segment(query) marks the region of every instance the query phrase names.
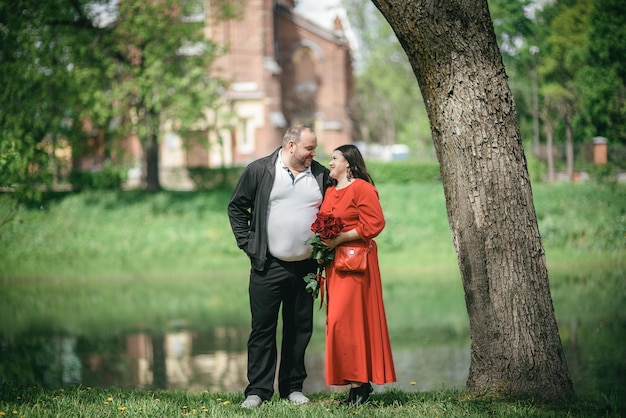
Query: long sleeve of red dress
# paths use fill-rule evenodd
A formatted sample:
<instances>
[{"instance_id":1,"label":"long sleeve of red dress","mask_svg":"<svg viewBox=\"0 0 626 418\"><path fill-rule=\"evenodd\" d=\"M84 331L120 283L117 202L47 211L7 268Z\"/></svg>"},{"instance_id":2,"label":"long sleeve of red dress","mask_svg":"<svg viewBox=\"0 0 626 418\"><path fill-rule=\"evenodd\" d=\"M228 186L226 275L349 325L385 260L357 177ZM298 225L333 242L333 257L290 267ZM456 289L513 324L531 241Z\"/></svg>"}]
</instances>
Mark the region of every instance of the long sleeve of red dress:
<instances>
[{"instance_id":1,"label":"long sleeve of red dress","mask_svg":"<svg viewBox=\"0 0 626 418\"><path fill-rule=\"evenodd\" d=\"M347 187L338 191L333 187L328 189L320 211L330 213L341 218L344 224L344 231L355 229L364 240L371 242L368 258L368 267L366 273L345 273L336 271L332 263L326 270L328 296L327 304L326 355L326 384L331 385L344 385L350 382L371 382L378 384L395 382L396 378L382 294L381 278L376 244L373 240L384 228L385 222L377 191L374 186L360 179L356 179ZM359 240L348 244L367 245L364 241Z\"/></svg>"}]
</instances>

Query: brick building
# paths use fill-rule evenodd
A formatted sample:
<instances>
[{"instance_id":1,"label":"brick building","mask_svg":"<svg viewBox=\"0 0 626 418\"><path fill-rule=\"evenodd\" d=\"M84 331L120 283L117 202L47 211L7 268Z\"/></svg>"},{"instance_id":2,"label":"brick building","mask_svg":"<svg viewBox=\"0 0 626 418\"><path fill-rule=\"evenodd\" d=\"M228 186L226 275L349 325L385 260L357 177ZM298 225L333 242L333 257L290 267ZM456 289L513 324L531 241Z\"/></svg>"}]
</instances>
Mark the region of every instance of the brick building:
<instances>
[{"instance_id":1,"label":"brick building","mask_svg":"<svg viewBox=\"0 0 626 418\"><path fill-rule=\"evenodd\" d=\"M221 108L208 114L210 120L224 121L223 129L207 132L210 144L208 148L199 141L196 146L184 148L176 132L166 132L161 151L161 165L164 183L167 183L167 173L179 172L186 167L199 166L242 165L270 153L280 145L285 130L291 125L302 123L312 126L318 135L318 154L330 155L334 147L352 141L352 122L349 110L353 81L351 50L339 18L335 19L333 30L327 29L298 15L294 10L295 0L249 0L244 3L243 16L239 19L214 23L210 1L205 1L201 15L205 20L206 36L218 44L228 46L228 52L214 63L213 68L216 76L229 82Z\"/></svg>"}]
</instances>

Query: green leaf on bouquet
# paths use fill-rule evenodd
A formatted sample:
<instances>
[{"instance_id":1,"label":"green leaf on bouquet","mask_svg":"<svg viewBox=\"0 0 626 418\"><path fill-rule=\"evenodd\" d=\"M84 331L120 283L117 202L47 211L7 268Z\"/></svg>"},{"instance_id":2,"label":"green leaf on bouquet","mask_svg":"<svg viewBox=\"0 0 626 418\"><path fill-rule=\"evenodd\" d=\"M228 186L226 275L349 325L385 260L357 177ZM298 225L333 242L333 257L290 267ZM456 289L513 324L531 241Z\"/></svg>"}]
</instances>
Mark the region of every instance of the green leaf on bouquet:
<instances>
[{"instance_id":1,"label":"green leaf on bouquet","mask_svg":"<svg viewBox=\"0 0 626 418\"><path fill-rule=\"evenodd\" d=\"M319 283L317 279L317 275L314 273L309 273L303 278L304 280L307 284L305 288L307 292L311 294L313 298L317 298L319 293Z\"/></svg>"}]
</instances>

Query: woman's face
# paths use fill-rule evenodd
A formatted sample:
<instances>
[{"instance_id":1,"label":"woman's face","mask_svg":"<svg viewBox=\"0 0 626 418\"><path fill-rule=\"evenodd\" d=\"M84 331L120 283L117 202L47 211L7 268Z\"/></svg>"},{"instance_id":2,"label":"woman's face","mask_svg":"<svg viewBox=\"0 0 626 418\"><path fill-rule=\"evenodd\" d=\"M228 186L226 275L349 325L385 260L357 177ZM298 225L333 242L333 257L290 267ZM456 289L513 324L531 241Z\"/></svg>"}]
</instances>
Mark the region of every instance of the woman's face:
<instances>
[{"instance_id":1,"label":"woman's face","mask_svg":"<svg viewBox=\"0 0 626 418\"><path fill-rule=\"evenodd\" d=\"M349 164L340 151L335 150L332 155L331 160L329 164L330 170L330 177L336 180L347 177L348 170Z\"/></svg>"}]
</instances>

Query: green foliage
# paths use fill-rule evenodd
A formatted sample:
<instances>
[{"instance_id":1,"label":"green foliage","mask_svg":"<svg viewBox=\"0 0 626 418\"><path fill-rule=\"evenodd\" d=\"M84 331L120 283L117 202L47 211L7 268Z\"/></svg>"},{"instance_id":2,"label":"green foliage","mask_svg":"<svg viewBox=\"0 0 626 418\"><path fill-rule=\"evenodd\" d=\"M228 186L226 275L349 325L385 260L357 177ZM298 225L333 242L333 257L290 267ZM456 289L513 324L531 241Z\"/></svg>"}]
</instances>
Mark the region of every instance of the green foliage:
<instances>
[{"instance_id":1,"label":"green foliage","mask_svg":"<svg viewBox=\"0 0 626 418\"><path fill-rule=\"evenodd\" d=\"M607 137L610 143L626 143L626 132L624 122L626 81L624 76L626 33L624 2L617 0L595 2L587 0L562 0L540 4L521 0L516 1L490 0L489 4L496 32L517 104L523 138L528 139L532 137L532 76L536 62L539 72L538 83L541 90L540 107L546 98L551 101L552 118L556 134L554 139L557 144L563 141L564 111L569 112L573 129L573 140L580 142L599 135ZM535 47L536 55L530 53L530 47ZM554 97L554 92L559 92L558 97ZM561 88L555 90L554 83ZM545 86L553 84L551 88Z\"/></svg>"},{"instance_id":2,"label":"green foliage","mask_svg":"<svg viewBox=\"0 0 626 418\"><path fill-rule=\"evenodd\" d=\"M618 255L623 253L626 243L624 233L626 229L626 189L623 184L607 185L589 183L587 184L562 184L551 187L533 187L534 196L540 232L545 246L589 253L608 252Z\"/></svg>"},{"instance_id":3,"label":"green foliage","mask_svg":"<svg viewBox=\"0 0 626 418\"><path fill-rule=\"evenodd\" d=\"M533 23L525 11L532 2L529 0L519 0L515 1L505 0L488 0L489 6L495 30L498 36L498 42L504 59L513 60L509 62L514 64L515 60L528 59L527 50L529 39L532 39L534 31ZM521 40L522 46L519 45Z\"/></svg>"},{"instance_id":4,"label":"green foliage","mask_svg":"<svg viewBox=\"0 0 626 418\"><path fill-rule=\"evenodd\" d=\"M231 167L213 168L201 166L196 167L188 167L187 170L189 178L193 183L196 190L208 190L218 188L234 188L240 176L243 169L240 167Z\"/></svg>"},{"instance_id":5,"label":"green foliage","mask_svg":"<svg viewBox=\"0 0 626 418\"><path fill-rule=\"evenodd\" d=\"M607 185L611 186L616 184L617 180L617 176L616 169L610 164L603 164L599 165L595 164L590 167L590 174L591 178L601 184Z\"/></svg>"},{"instance_id":6,"label":"green foliage","mask_svg":"<svg viewBox=\"0 0 626 418\"><path fill-rule=\"evenodd\" d=\"M581 69L578 80L581 92L581 106L582 116L587 137L599 135L607 137L610 142L619 142L626 145L626 127L624 123L626 112L626 58L626 4L619 0L607 0L599 2L593 2L589 18L590 24L586 34L585 53L586 66Z\"/></svg>"},{"instance_id":7,"label":"green foliage","mask_svg":"<svg viewBox=\"0 0 626 418\"><path fill-rule=\"evenodd\" d=\"M418 182L436 182L440 181L440 168L438 162L434 161L401 161L387 162L369 161L367 164L368 170L372 175L377 185L380 183L397 183L404 184Z\"/></svg>"},{"instance_id":8,"label":"green foliage","mask_svg":"<svg viewBox=\"0 0 626 418\"><path fill-rule=\"evenodd\" d=\"M430 128L428 119L418 83L404 51L389 25L372 3L355 0L343 0L342 4L350 11L348 18L359 42L359 54L356 64L355 96L352 104L357 122L358 138L363 141L385 144L401 143L411 145L415 145L419 148L432 148Z\"/></svg>"},{"instance_id":9,"label":"green foliage","mask_svg":"<svg viewBox=\"0 0 626 418\"><path fill-rule=\"evenodd\" d=\"M66 48L74 47L79 36L76 29L63 25L52 29L45 24L46 20L64 21L67 14L73 12L71 5L67 4L57 6L29 0L19 0L12 2L0 2L0 78L2 85L0 92L0 188L8 188L15 191L12 195L15 207L39 197L40 191L51 184L54 152L61 137L71 134L72 107L75 103L76 86L72 78L72 60ZM6 219L0 219L1 225Z\"/></svg>"},{"instance_id":10,"label":"green foliage","mask_svg":"<svg viewBox=\"0 0 626 418\"><path fill-rule=\"evenodd\" d=\"M89 147L86 143L95 132L102 134L108 153L112 153L116 140L132 133L138 136L145 147L153 144L165 122L172 122L175 128L185 128L204 119L203 109L216 104L222 83L209 75L210 66L219 51L218 47L204 39L203 24L183 19L198 3L174 0L111 2L107 0L52 1L19 0L0 3L0 38L2 54L0 72L3 88L0 92L0 162L10 170L3 171L0 187L25 184L32 189L51 182L55 152L61 141L73 145L73 158L80 158L80 150ZM218 16L225 18L236 17L243 4L221 1L217 3ZM148 159L149 173L159 173L151 168L158 163L158 158ZM105 22L103 9L113 18L113 22ZM89 120L89 133L84 128L84 120Z\"/></svg>"},{"instance_id":11,"label":"green foliage","mask_svg":"<svg viewBox=\"0 0 626 418\"><path fill-rule=\"evenodd\" d=\"M153 195L135 191L45 195L42 204L25 207L0 234L0 319L0 328L5 332L37 324L50 329L61 326L74 330L102 329L102 320L107 328L113 329L128 323L163 324L172 318L189 318L191 322L201 324L209 316L219 323L242 324L247 311L240 292L245 288L249 266L246 257L235 245L226 212L230 190L220 189L208 192L163 192ZM441 328L460 335L465 329L461 286L441 183L377 183L387 226L378 238L381 267L385 273L386 292L396 303L388 305L388 313L400 330L418 326L430 329L434 320ZM626 222L624 185L618 184L611 188L590 184L535 185L533 189L540 231L552 272L576 264L608 263L623 257ZM402 313L415 302L408 288L413 288L425 298L417 305L419 321ZM6 195L0 195L0 211L7 207ZM448 307L444 313L439 308L443 299Z\"/></svg>"},{"instance_id":12,"label":"green foliage","mask_svg":"<svg viewBox=\"0 0 626 418\"><path fill-rule=\"evenodd\" d=\"M542 182L546 175L547 170L547 166L544 162L537 160L539 159L530 152L526 154L527 162L527 166L531 182L534 184Z\"/></svg>"},{"instance_id":13,"label":"green foliage","mask_svg":"<svg viewBox=\"0 0 626 418\"><path fill-rule=\"evenodd\" d=\"M541 63L540 70L546 82L556 82L566 87L571 86L578 70L585 64L583 50L586 44L586 31L589 26L589 10L592 3L588 0L578 0L570 2L559 2L555 4L556 10L549 21L548 34L546 41L542 50L546 55Z\"/></svg>"},{"instance_id":14,"label":"green foliage","mask_svg":"<svg viewBox=\"0 0 626 418\"><path fill-rule=\"evenodd\" d=\"M117 190L121 189L122 184L126 179L126 170L122 168L113 167L109 165L105 165L102 169L95 171L72 170L69 177L69 181L74 191L80 191L85 189L96 190Z\"/></svg>"},{"instance_id":15,"label":"green foliage","mask_svg":"<svg viewBox=\"0 0 626 418\"><path fill-rule=\"evenodd\" d=\"M201 28L203 23L182 22L178 10L178 0L160 0L148 3L134 2L118 2L118 19L108 41L112 47L112 54L106 57L109 61L109 69L114 81L110 86L112 98L120 101L111 111L116 115L123 114L130 107L135 113L136 120L130 123L142 140L152 134L157 134L161 126L148 118L153 115L162 123L169 118L176 118L186 127L203 119L202 107L210 105L216 98L215 86L206 71L217 53L217 46L204 40Z\"/></svg>"}]
</instances>

